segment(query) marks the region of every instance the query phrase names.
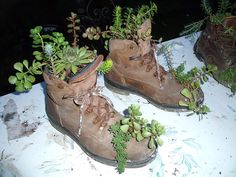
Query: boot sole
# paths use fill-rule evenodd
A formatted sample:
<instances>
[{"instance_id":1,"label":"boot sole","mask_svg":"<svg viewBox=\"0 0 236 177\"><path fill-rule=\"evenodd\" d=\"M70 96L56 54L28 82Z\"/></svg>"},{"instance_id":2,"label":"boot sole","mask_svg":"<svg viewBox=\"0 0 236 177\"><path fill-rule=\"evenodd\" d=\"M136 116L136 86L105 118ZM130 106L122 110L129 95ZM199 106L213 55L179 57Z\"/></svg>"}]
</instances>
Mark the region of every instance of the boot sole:
<instances>
[{"instance_id":1,"label":"boot sole","mask_svg":"<svg viewBox=\"0 0 236 177\"><path fill-rule=\"evenodd\" d=\"M125 95L129 95L129 93L133 93L142 97L147 100L152 104L161 109L166 111L179 112L188 112L190 111L187 107L171 105L167 105L165 104L159 103L155 101L151 98L144 95L142 93L135 89L128 87L126 87L117 83L112 81L105 76L107 75L104 75L104 81L105 85L108 89L117 93ZM202 104L204 100L204 95L201 89L199 95L200 95L202 99L199 100L199 104Z\"/></svg>"},{"instance_id":2,"label":"boot sole","mask_svg":"<svg viewBox=\"0 0 236 177\"><path fill-rule=\"evenodd\" d=\"M85 147L82 144L77 137L72 134L69 130L61 126L52 118L54 116L50 116L47 112L48 118L48 119L51 125L57 130L63 134L69 136L72 140L76 142L85 153L86 154L90 157L96 161L106 165L117 167L117 162L118 161L105 158L102 157L92 153ZM145 166L150 163L156 158L157 150L155 150L147 159L139 161L129 161L128 159L125 167L128 168L137 168Z\"/></svg>"}]
</instances>

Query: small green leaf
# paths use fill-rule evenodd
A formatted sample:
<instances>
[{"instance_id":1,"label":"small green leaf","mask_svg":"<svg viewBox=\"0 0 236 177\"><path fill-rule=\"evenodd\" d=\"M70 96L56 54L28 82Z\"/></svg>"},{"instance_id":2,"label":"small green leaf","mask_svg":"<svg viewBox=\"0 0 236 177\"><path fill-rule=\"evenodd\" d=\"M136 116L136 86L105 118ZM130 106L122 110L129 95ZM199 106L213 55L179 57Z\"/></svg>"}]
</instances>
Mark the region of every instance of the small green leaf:
<instances>
[{"instance_id":1,"label":"small green leaf","mask_svg":"<svg viewBox=\"0 0 236 177\"><path fill-rule=\"evenodd\" d=\"M35 58L38 60L42 60L43 59L41 55L35 55Z\"/></svg>"},{"instance_id":2,"label":"small green leaf","mask_svg":"<svg viewBox=\"0 0 236 177\"><path fill-rule=\"evenodd\" d=\"M138 142L144 139L144 138L141 133L140 131L139 133L137 133L136 139Z\"/></svg>"},{"instance_id":3,"label":"small green leaf","mask_svg":"<svg viewBox=\"0 0 236 177\"><path fill-rule=\"evenodd\" d=\"M127 124L129 122L130 118L125 118L121 120L122 125L123 124Z\"/></svg>"},{"instance_id":4,"label":"small green leaf","mask_svg":"<svg viewBox=\"0 0 236 177\"><path fill-rule=\"evenodd\" d=\"M151 129L151 133L155 135L157 132L155 126L152 126Z\"/></svg>"},{"instance_id":5,"label":"small green leaf","mask_svg":"<svg viewBox=\"0 0 236 177\"><path fill-rule=\"evenodd\" d=\"M203 75L203 79L205 83L206 82L208 81L208 77L205 75Z\"/></svg>"},{"instance_id":6,"label":"small green leaf","mask_svg":"<svg viewBox=\"0 0 236 177\"><path fill-rule=\"evenodd\" d=\"M202 112L205 113L210 112L210 110L208 106L204 105L201 107Z\"/></svg>"},{"instance_id":7,"label":"small green leaf","mask_svg":"<svg viewBox=\"0 0 236 177\"><path fill-rule=\"evenodd\" d=\"M90 63L90 60L88 59L82 59L84 60L80 60L79 63L81 64L85 64Z\"/></svg>"},{"instance_id":8,"label":"small green leaf","mask_svg":"<svg viewBox=\"0 0 236 177\"><path fill-rule=\"evenodd\" d=\"M34 83L36 79L35 78L34 76L30 75L26 77L26 80L32 83Z\"/></svg>"},{"instance_id":9,"label":"small green leaf","mask_svg":"<svg viewBox=\"0 0 236 177\"><path fill-rule=\"evenodd\" d=\"M28 60L23 60L23 62L24 66L28 69L29 64Z\"/></svg>"},{"instance_id":10,"label":"small green leaf","mask_svg":"<svg viewBox=\"0 0 236 177\"><path fill-rule=\"evenodd\" d=\"M179 102L180 107L181 106L183 106L188 107L188 103L185 102L181 100Z\"/></svg>"},{"instance_id":11,"label":"small green leaf","mask_svg":"<svg viewBox=\"0 0 236 177\"><path fill-rule=\"evenodd\" d=\"M138 131L141 129L141 125L135 122L134 123L134 128L137 132Z\"/></svg>"},{"instance_id":12,"label":"small green leaf","mask_svg":"<svg viewBox=\"0 0 236 177\"><path fill-rule=\"evenodd\" d=\"M19 62L15 63L13 67L15 67L13 68L21 72L23 71L23 64Z\"/></svg>"},{"instance_id":13,"label":"small green leaf","mask_svg":"<svg viewBox=\"0 0 236 177\"><path fill-rule=\"evenodd\" d=\"M11 76L8 78L8 82L11 84L15 84L17 80L17 77L15 76Z\"/></svg>"},{"instance_id":14,"label":"small green leaf","mask_svg":"<svg viewBox=\"0 0 236 177\"><path fill-rule=\"evenodd\" d=\"M41 55L41 52L37 51L34 51L33 54L35 57L37 55Z\"/></svg>"},{"instance_id":15,"label":"small green leaf","mask_svg":"<svg viewBox=\"0 0 236 177\"><path fill-rule=\"evenodd\" d=\"M74 65L72 65L71 68L72 73L75 74L77 73L78 69L78 67Z\"/></svg>"},{"instance_id":16,"label":"small green leaf","mask_svg":"<svg viewBox=\"0 0 236 177\"><path fill-rule=\"evenodd\" d=\"M22 80L24 78L25 74L23 73L18 72L17 71L16 76L19 80Z\"/></svg>"},{"instance_id":17,"label":"small green leaf","mask_svg":"<svg viewBox=\"0 0 236 177\"><path fill-rule=\"evenodd\" d=\"M65 39L64 37L60 37L59 39L58 37L58 43L63 43Z\"/></svg>"},{"instance_id":18,"label":"small green leaf","mask_svg":"<svg viewBox=\"0 0 236 177\"><path fill-rule=\"evenodd\" d=\"M133 138L137 138L136 137L137 134L134 132L132 132L131 135Z\"/></svg>"},{"instance_id":19,"label":"small green leaf","mask_svg":"<svg viewBox=\"0 0 236 177\"><path fill-rule=\"evenodd\" d=\"M85 47L81 47L80 49L79 58L83 57L86 53L87 49Z\"/></svg>"},{"instance_id":20,"label":"small green leaf","mask_svg":"<svg viewBox=\"0 0 236 177\"><path fill-rule=\"evenodd\" d=\"M189 109L192 110L196 110L197 106L195 102L190 102L188 106Z\"/></svg>"},{"instance_id":21,"label":"small green leaf","mask_svg":"<svg viewBox=\"0 0 236 177\"><path fill-rule=\"evenodd\" d=\"M200 88L200 80L198 80L194 83L196 88Z\"/></svg>"},{"instance_id":22,"label":"small green leaf","mask_svg":"<svg viewBox=\"0 0 236 177\"><path fill-rule=\"evenodd\" d=\"M36 33L40 33L42 29L42 26L36 26L34 29L35 34Z\"/></svg>"},{"instance_id":23,"label":"small green leaf","mask_svg":"<svg viewBox=\"0 0 236 177\"><path fill-rule=\"evenodd\" d=\"M191 92L186 88L184 88L181 92L182 95L190 99L192 98Z\"/></svg>"},{"instance_id":24,"label":"small green leaf","mask_svg":"<svg viewBox=\"0 0 236 177\"><path fill-rule=\"evenodd\" d=\"M143 137L146 138L151 136L152 134L152 133L147 131L143 131L142 134Z\"/></svg>"},{"instance_id":25,"label":"small green leaf","mask_svg":"<svg viewBox=\"0 0 236 177\"><path fill-rule=\"evenodd\" d=\"M25 89L23 85L24 84L19 83L21 84L18 84L15 88L15 89L17 92L21 92L25 91Z\"/></svg>"},{"instance_id":26,"label":"small green leaf","mask_svg":"<svg viewBox=\"0 0 236 177\"><path fill-rule=\"evenodd\" d=\"M124 125L120 126L121 131L125 133L127 133L129 128L129 125L125 124L127 125Z\"/></svg>"},{"instance_id":27,"label":"small green leaf","mask_svg":"<svg viewBox=\"0 0 236 177\"><path fill-rule=\"evenodd\" d=\"M41 75L42 73L42 71L38 70L33 68L32 71L33 73L37 75Z\"/></svg>"},{"instance_id":28,"label":"small green leaf","mask_svg":"<svg viewBox=\"0 0 236 177\"><path fill-rule=\"evenodd\" d=\"M65 68L65 64L61 63L57 65L55 69L56 69L56 74L61 73Z\"/></svg>"},{"instance_id":29,"label":"small green leaf","mask_svg":"<svg viewBox=\"0 0 236 177\"><path fill-rule=\"evenodd\" d=\"M157 144L160 146L164 145L163 144L163 140L158 137L157 138Z\"/></svg>"},{"instance_id":30,"label":"small green leaf","mask_svg":"<svg viewBox=\"0 0 236 177\"><path fill-rule=\"evenodd\" d=\"M25 81L24 83L24 87L27 91L28 90L32 88L32 84L28 81Z\"/></svg>"},{"instance_id":31,"label":"small green leaf","mask_svg":"<svg viewBox=\"0 0 236 177\"><path fill-rule=\"evenodd\" d=\"M154 138L151 137L149 141L148 146L150 149L155 149L156 147Z\"/></svg>"}]
</instances>

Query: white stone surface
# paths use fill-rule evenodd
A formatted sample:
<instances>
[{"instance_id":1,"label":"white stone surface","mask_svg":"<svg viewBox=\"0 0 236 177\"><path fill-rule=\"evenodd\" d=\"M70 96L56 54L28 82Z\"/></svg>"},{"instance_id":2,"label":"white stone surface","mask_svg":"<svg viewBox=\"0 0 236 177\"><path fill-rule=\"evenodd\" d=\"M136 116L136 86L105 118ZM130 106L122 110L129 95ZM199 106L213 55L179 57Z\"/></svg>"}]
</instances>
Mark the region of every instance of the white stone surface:
<instances>
[{"instance_id":1,"label":"white stone surface","mask_svg":"<svg viewBox=\"0 0 236 177\"><path fill-rule=\"evenodd\" d=\"M210 78L210 81L201 86L205 97L205 103L210 107L211 111L200 121L198 115L187 116L188 113L167 112L153 106L146 100L138 96L132 94L124 95L112 92L105 87L103 89L103 94L110 98L113 103L115 108L121 113L131 104L139 104L144 118L150 119L156 119L166 127L166 134L161 137L164 141L164 145L158 149L159 154L155 160L150 164L142 168L130 169L126 169L124 173L120 175L116 172L115 168L101 164L88 157L69 137L65 136L53 128L49 122L45 112L44 91L44 83L36 84L30 92L18 94L13 93L0 97L0 110L2 117L0 121L0 176L7 177L63 177L67 176L72 177L79 177L83 176L96 177L109 177L113 176L142 177L150 176L157 177L211 177L236 177L236 95L232 96L229 89L217 83L214 79ZM202 67L204 64L197 60L193 52L193 43L182 37L166 42L172 44L174 64L176 66L185 61L187 71L195 66ZM10 106L15 112L14 116L22 122L29 124L37 125L35 131L15 139L8 140L9 131L7 131L7 127L3 120L3 114L10 99L14 101L16 107ZM98 80L98 85L104 86L103 77L99 75ZM164 61L159 61L164 65ZM162 60L161 55L158 59Z\"/></svg>"}]
</instances>

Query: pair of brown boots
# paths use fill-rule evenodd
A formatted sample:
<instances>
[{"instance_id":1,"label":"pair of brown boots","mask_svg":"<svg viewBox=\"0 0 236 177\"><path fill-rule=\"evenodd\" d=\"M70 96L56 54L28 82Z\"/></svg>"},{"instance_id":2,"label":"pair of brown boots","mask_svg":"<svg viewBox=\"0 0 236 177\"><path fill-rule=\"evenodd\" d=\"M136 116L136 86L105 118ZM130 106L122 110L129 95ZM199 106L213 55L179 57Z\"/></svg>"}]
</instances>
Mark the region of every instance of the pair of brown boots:
<instances>
[{"instance_id":1,"label":"pair of brown boots","mask_svg":"<svg viewBox=\"0 0 236 177\"><path fill-rule=\"evenodd\" d=\"M97 69L103 61L103 56L99 55L94 62L86 67L77 75L66 82L58 79L44 72L44 77L46 84L47 93L46 98L46 110L50 121L58 128L71 136L89 156L100 162L110 165L116 165L115 157L116 153L111 143L112 137L108 129L114 123L122 119L123 116L116 111L112 105L100 92L96 85L97 77ZM155 52L150 39L136 42L129 40L121 40L115 39L110 41L109 46L110 52L108 57L112 59L113 63L113 67L111 71L104 76L106 85L134 92L146 98L151 102L164 109L179 110L183 108L178 105L179 100L183 99L180 93L183 88L174 78L159 65L155 56ZM127 150L128 158L126 167L141 167L152 161L156 155L156 149L149 149L147 145L149 141L145 140L138 142L134 139L128 142Z\"/></svg>"}]
</instances>

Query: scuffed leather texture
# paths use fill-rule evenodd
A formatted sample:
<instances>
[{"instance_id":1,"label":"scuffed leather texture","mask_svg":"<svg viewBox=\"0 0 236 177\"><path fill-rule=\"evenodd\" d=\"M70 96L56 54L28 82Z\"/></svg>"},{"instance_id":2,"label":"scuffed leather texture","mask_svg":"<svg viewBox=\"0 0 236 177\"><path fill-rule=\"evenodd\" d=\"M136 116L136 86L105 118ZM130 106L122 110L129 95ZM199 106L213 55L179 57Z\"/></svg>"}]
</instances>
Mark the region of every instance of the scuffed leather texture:
<instances>
[{"instance_id":1,"label":"scuffed leather texture","mask_svg":"<svg viewBox=\"0 0 236 177\"><path fill-rule=\"evenodd\" d=\"M213 64L217 66L219 70L223 70L227 69L231 67L236 67L236 42L234 38L230 35L225 32L227 28L232 27L235 31L236 29L236 16L232 16L225 19L223 25L216 25L208 24L201 34L194 47L196 56L201 60L208 64Z\"/></svg>"},{"instance_id":2,"label":"scuffed leather texture","mask_svg":"<svg viewBox=\"0 0 236 177\"><path fill-rule=\"evenodd\" d=\"M108 58L111 58L113 62L113 67L111 71L105 76L107 81L115 87L119 87L136 92L149 100L162 107L171 108L181 108L178 104L179 100L183 100L184 99L180 93L183 88L171 75L171 74L165 71L163 67L159 65L159 72L158 70L154 56L151 44L150 39L144 40L137 43L131 40L126 40L114 39L110 40L109 47L109 54Z\"/></svg>"},{"instance_id":3,"label":"scuffed leather texture","mask_svg":"<svg viewBox=\"0 0 236 177\"><path fill-rule=\"evenodd\" d=\"M88 68L89 73L82 74L82 76L87 75L82 81L79 77L76 82L76 77L71 84L58 79L44 72L44 79L46 83L46 89L47 93L46 98L46 108L49 118L58 124L63 129L69 132L86 153L96 160L105 163L107 159L115 162L115 152L111 142L113 136L108 130L109 126L120 120L122 117L105 98L99 95L96 91L96 85L97 75L95 66L93 70ZM141 166L145 165L149 160L148 159L153 160L154 156L156 150L147 149L147 139L141 142L131 139L127 146L128 159L132 165L133 162L137 163ZM100 159L106 159L103 161Z\"/></svg>"}]
</instances>

